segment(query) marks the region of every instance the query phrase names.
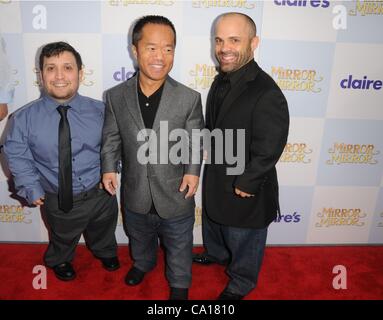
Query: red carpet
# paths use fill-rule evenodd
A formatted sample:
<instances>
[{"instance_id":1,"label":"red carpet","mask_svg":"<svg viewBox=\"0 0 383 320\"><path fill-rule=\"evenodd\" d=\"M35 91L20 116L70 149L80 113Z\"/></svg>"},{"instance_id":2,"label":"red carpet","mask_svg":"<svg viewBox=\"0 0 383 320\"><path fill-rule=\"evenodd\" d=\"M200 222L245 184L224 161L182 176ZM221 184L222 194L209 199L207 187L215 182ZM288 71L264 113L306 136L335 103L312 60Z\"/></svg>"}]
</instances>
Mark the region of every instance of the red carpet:
<instances>
[{"instance_id":1,"label":"red carpet","mask_svg":"<svg viewBox=\"0 0 383 320\"><path fill-rule=\"evenodd\" d=\"M383 246L361 246L357 247L338 246L334 247L267 247L263 266L260 274L258 286L246 299L270 299L314 300L321 299L366 299L383 300ZM118 271L112 272L105 271L98 260L94 259L89 251L82 244L77 249L74 264L78 277L72 282L63 282L56 279L52 270L48 269L47 282L47 289L35 290L31 284L36 275L32 273L33 266L42 264L42 256L46 248L46 244L0 244L0 300L17 299L36 299L40 300L51 299L124 299L135 300L168 299L168 286L164 274L163 251L159 252L157 268L146 276L142 284L137 287L129 287L124 284L123 279L131 264L127 246L120 246L119 255L122 266ZM224 287L228 279L224 272L224 267L193 265L193 280L189 299L214 300ZM334 265L344 265L347 270L347 289L336 290L332 287L333 279L336 275L332 272ZM195 248L196 253L202 248Z\"/></svg>"}]
</instances>

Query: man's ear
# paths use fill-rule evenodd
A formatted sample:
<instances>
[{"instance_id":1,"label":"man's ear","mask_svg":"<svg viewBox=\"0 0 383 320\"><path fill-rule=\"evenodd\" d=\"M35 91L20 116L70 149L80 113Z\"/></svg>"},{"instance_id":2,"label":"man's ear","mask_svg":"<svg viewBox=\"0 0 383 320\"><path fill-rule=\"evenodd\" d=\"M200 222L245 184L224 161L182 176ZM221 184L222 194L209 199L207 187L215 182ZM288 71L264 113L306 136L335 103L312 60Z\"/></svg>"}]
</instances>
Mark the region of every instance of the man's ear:
<instances>
[{"instance_id":1,"label":"man's ear","mask_svg":"<svg viewBox=\"0 0 383 320\"><path fill-rule=\"evenodd\" d=\"M80 83L82 83L84 79L84 68L82 65L82 67L79 71L79 77Z\"/></svg>"},{"instance_id":2,"label":"man's ear","mask_svg":"<svg viewBox=\"0 0 383 320\"><path fill-rule=\"evenodd\" d=\"M39 80L39 85L42 89L43 85L43 71L41 70L40 69L38 73L39 73L38 79L39 77L38 82Z\"/></svg>"},{"instance_id":3,"label":"man's ear","mask_svg":"<svg viewBox=\"0 0 383 320\"><path fill-rule=\"evenodd\" d=\"M137 53L138 55L137 51L137 47L134 45L132 45L132 51L135 58L137 61Z\"/></svg>"},{"instance_id":4,"label":"man's ear","mask_svg":"<svg viewBox=\"0 0 383 320\"><path fill-rule=\"evenodd\" d=\"M256 36L252 38L251 41L251 48L253 52L258 48L259 42L260 40L258 36Z\"/></svg>"}]
</instances>

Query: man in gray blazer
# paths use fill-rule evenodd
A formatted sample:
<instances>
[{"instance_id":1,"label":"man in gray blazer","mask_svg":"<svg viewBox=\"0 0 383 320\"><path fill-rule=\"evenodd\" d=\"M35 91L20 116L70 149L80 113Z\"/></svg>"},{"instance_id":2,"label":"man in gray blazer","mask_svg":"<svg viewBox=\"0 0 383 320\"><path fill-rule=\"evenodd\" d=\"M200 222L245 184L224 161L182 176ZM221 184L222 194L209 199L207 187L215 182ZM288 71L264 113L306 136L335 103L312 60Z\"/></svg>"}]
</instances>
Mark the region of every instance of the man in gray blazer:
<instances>
[{"instance_id":1,"label":"man in gray blazer","mask_svg":"<svg viewBox=\"0 0 383 320\"><path fill-rule=\"evenodd\" d=\"M192 137L192 129L200 130L204 127L200 94L175 81L168 75L173 65L176 36L175 28L167 18L160 16L145 16L138 20L133 28L132 43L132 50L137 62L139 70L135 76L106 92L106 112L103 133L102 161L103 181L105 188L112 194L116 193L117 183L116 173L119 161L122 160L122 188L125 226L129 237L134 264L125 277L126 285L138 285L143 279L145 274L155 267L159 237L166 250L166 274L170 287L170 299L187 299L191 280L192 251L195 201L194 195L198 188L200 171L201 147ZM180 157L173 150L186 142ZM182 131L186 136L174 140L174 133Z\"/></svg>"}]
</instances>

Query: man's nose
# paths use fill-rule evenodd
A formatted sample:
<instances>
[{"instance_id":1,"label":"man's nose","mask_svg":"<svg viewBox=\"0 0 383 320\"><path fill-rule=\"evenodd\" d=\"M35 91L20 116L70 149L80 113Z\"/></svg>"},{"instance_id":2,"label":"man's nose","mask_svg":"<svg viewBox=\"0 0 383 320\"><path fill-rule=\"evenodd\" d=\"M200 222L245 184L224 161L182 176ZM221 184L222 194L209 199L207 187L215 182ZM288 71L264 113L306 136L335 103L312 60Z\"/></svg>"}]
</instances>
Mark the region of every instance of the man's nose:
<instances>
[{"instance_id":1,"label":"man's nose","mask_svg":"<svg viewBox=\"0 0 383 320\"><path fill-rule=\"evenodd\" d=\"M55 78L56 77L58 79L62 79L64 74L63 71L63 69L62 71L59 67L56 72Z\"/></svg>"},{"instance_id":2,"label":"man's nose","mask_svg":"<svg viewBox=\"0 0 383 320\"><path fill-rule=\"evenodd\" d=\"M231 50L230 44L227 42L223 42L221 46L221 52L226 52Z\"/></svg>"},{"instance_id":3,"label":"man's nose","mask_svg":"<svg viewBox=\"0 0 383 320\"><path fill-rule=\"evenodd\" d=\"M164 54L163 50L159 49L155 51L155 55L154 55L156 59L156 60L161 61L163 61L164 55Z\"/></svg>"}]
</instances>

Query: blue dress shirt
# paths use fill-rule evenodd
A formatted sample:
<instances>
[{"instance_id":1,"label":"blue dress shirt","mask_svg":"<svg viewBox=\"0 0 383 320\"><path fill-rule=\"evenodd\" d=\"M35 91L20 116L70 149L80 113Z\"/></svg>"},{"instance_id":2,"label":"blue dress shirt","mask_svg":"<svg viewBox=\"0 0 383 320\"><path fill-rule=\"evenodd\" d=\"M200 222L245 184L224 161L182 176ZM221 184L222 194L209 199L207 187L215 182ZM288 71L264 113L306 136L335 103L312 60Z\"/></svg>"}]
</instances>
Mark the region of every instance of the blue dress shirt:
<instances>
[{"instance_id":1,"label":"blue dress shirt","mask_svg":"<svg viewBox=\"0 0 383 320\"><path fill-rule=\"evenodd\" d=\"M11 125L5 142L4 149L8 164L14 178L15 185L19 195L26 199L30 204L41 197L46 193L58 193L58 132L60 115L56 109L60 104L49 96L45 95L41 98L30 103L15 112L11 119ZM77 194L88 190L101 181L100 153L104 115L104 104L100 101L77 94L65 104L71 107L68 111L68 117L71 133L73 194Z\"/></svg>"}]
</instances>

